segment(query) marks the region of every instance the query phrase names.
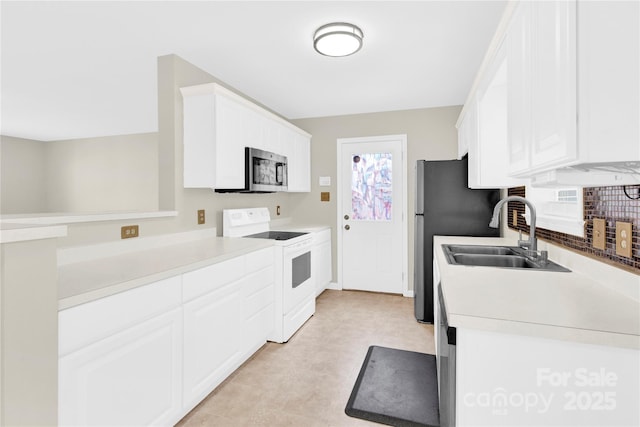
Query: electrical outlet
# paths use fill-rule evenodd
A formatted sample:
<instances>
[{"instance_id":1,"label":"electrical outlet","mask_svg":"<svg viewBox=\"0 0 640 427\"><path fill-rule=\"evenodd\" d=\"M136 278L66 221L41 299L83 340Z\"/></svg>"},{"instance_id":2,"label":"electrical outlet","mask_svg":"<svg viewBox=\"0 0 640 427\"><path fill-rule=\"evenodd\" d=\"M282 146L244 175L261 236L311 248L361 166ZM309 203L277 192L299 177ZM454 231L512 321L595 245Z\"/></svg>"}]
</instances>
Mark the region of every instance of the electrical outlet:
<instances>
[{"instance_id":1,"label":"electrical outlet","mask_svg":"<svg viewBox=\"0 0 640 427\"><path fill-rule=\"evenodd\" d=\"M592 244L594 248L602 250L606 249L606 223L604 219L594 218L593 221L593 242Z\"/></svg>"},{"instance_id":2,"label":"electrical outlet","mask_svg":"<svg viewBox=\"0 0 640 427\"><path fill-rule=\"evenodd\" d=\"M320 200L326 202L330 201L330 192L321 192L321 196Z\"/></svg>"},{"instance_id":3,"label":"electrical outlet","mask_svg":"<svg viewBox=\"0 0 640 427\"><path fill-rule=\"evenodd\" d=\"M121 239L134 238L139 236L139 229L138 225L132 225L128 226L122 226L121 229Z\"/></svg>"},{"instance_id":4,"label":"electrical outlet","mask_svg":"<svg viewBox=\"0 0 640 427\"><path fill-rule=\"evenodd\" d=\"M518 225L518 215L517 210L512 210L512 225L515 227L519 226Z\"/></svg>"},{"instance_id":5,"label":"electrical outlet","mask_svg":"<svg viewBox=\"0 0 640 427\"><path fill-rule=\"evenodd\" d=\"M205 210L203 209L197 211L197 223L200 224L205 224Z\"/></svg>"},{"instance_id":6,"label":"electrical outlet","mask_svg":"<svg viewBox=\"0 0 640 427\"><path fill-rule=\"evenodd\" d=\"M632 223L622 222L617 221L615 226L616 234L616 254L625 257L631 258L632 255L631 251L632 241Z\"/></svg>"}]
</instances>

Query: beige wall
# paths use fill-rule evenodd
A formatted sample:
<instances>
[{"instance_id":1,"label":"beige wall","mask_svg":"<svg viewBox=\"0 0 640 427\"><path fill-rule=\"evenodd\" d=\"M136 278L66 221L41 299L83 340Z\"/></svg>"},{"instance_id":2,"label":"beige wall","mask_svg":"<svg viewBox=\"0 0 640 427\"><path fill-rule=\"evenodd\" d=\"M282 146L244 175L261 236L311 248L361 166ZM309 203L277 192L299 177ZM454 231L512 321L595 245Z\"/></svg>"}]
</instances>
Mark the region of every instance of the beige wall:
<instances>
[{"instance_id":1,"label":"beige wall","mask_svg":"<svg viewBox=\"0 0 640 427\"><path fill-rule=\"evenodd\" d=\"M45 146L43 142L5 136L0 136L0 213L5 214L32 212L46 212L45 174Z\"/></svg>"},{"instance_id":2,"label":"beige wall","mask_svg":"<svg viewBox=\"0 0 640 427\"><path fill-rule=\"evenodd\" d=\"M443 160L457 158L457 135L455 124L462 106L446 107L387 112L294 120L293 123L312 134L311 153L311 192L307 194L292 195L292 215L298 221L332 225L333 252L332 259L334 268L333 281L337 278L336 230L337 218L336 188L337 139L340 138L403 134L407 135L408 158L407 162L408 228L409 238L408 247L410 289L413 289L413 224L415 173L414 169L416 160ZM331 176L331 187L319 187L318 176ZM331 191L331 202L320 202L320 191Z\"/></svg>"},{"instance_id":3,"label":"beige wall","mask_svg":"<svg viewBox=\"0 0 640 427\"><path fill-rule=\"evenodd\" d=\"M58 398L58 311L56 244L56 239L42 239L31 241L0 244L0 281L2 288L0 299L0 358L2 362L0 380L0 426L57 426Z\"/></svg>"},{"instance_id":4,"label":"beige wall","mask_svg":"<svg viewBox=\"0 0 640 427\"><path fill-rule=\"evenodd\" d=\"M77 212L153 211L158 209L158 133L43 142L3 136L1 140L1 193L3 214L62 212Z\"/></svg>"},{"instance_id":5,"label":"beige wall","mask_svg":"<svg viewBox=\"0 0 640 427\"><path fill-rule=\"evenodd\" d=\"M156 133L129 135L46 142L46 182L47 212L99 212L122 211L153 211L158 209L158 137Z\"/></svg>"}]
</instances>

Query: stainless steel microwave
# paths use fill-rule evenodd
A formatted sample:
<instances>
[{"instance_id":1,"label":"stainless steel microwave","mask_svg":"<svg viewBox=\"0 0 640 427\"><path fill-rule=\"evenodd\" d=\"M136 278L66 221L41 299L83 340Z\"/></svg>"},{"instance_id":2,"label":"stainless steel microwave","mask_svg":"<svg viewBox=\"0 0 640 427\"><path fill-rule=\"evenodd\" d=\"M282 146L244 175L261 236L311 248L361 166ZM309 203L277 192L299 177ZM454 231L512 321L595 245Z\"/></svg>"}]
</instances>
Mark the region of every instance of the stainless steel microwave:
<instances>
[{"instance_id":1,"label":"stainless steel microwave","mask_svg":"<svg viewBox=\"0 0 640 427\"><path fill-rule=\"evenodd\" d=\"M236 189L216 189L215 192L233 192L256 193L265 193L283 191L287 191L288 176L287 169L287 157L278 154L262 150L255 148L245 147L245 183L244 188Z\"/></svg>"}]
</instances>

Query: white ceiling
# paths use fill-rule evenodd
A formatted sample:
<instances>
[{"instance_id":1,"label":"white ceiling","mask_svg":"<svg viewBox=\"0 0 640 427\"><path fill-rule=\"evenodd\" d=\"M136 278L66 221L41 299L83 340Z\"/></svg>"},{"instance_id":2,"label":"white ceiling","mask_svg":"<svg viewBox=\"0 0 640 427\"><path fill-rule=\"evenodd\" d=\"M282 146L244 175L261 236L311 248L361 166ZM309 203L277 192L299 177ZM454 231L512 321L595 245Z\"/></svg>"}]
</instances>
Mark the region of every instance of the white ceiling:
<instances>
[{"instance_id":1,"label":"white ceiling","mask_svg":"<svg viewBox=\"0 0 640 427\"><path fill-rule=\"evenodd\" d=\"M1 2L1 134L41 140L54 140L157 131L157 56L176 54L290 119L463 104L507 1L311 1L257 2L237 1L161 2L139 1L101 2ZM360 26L364 33L364 47L355 55L343 58L322 57L312 49L312 35L319 26L333 21L346 21Z\"/></svg>"}]
</instances>

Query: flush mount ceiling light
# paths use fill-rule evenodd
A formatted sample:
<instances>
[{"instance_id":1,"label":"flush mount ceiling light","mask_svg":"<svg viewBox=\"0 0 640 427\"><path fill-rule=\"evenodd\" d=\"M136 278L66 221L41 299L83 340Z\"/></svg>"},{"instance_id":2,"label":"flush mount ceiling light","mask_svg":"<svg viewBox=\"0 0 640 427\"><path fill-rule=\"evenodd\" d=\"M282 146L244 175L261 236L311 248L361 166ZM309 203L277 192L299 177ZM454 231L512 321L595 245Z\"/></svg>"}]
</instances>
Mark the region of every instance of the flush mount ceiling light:
<instances>
[{"instance_id":1,"label":"flush mount ceiling light","mask_svg":"<svg viewBox=\"0 0 640 427\"><path fill-rule=\"evenodd\" d=\"M358 27L349 23L331 23L322 26L315 31L314 38L314 49L322 55L334 57L348 56L353 54L360 50L362 46L363 34L362 30Z\"/></svg>"}]
</instances>

